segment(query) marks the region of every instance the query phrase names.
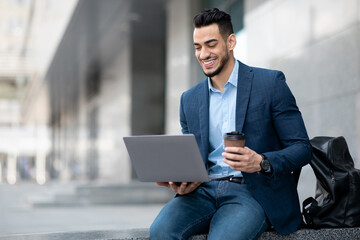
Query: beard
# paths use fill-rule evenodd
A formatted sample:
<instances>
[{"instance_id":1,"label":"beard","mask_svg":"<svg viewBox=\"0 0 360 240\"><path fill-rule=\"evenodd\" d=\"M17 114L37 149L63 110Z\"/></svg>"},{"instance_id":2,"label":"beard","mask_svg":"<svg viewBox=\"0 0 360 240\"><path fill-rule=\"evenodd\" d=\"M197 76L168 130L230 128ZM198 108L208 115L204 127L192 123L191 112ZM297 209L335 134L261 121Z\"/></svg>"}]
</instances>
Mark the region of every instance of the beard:
<instances>
[{"instance_id":1,"label":"beard","mask_svg":"<svg viewBox=\"0 0 360 240\"><path fill-rule=\"evenodd\" d=\"M225 65L229 60L229 55L227 50L226 49L226 54L223 58L220 63L220 66L214 71L210 73L205 73L205 71L203 71L206 76L210 78L215 76L219 74L221 72Z\"/></svg>"}]
</instances>

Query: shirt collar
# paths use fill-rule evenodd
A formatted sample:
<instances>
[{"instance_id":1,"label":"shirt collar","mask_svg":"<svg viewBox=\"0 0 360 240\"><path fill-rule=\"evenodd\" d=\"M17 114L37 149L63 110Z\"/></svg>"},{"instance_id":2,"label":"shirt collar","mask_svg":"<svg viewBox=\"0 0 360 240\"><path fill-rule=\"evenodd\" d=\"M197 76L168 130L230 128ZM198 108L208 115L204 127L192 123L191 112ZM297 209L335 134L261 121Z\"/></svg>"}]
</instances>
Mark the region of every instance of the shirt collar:
<instances>
[{"instance_id":1,"label":"shirt collar","mask_svg":"<svg viewBox=\"0 0 360 240\"><path fill-rule=\"evenodd\" d=\"M232 72L226 84L225 83L225 87L230 84L234 86L235 87L237 87L238 79L238 74L239 64L237 60L235 58L235 64ZM210 93L211 91L213 92L220 91L213 87L213 86L211 82L209 76L208 79L208 86Z\"/></svg>"}]
</instances>

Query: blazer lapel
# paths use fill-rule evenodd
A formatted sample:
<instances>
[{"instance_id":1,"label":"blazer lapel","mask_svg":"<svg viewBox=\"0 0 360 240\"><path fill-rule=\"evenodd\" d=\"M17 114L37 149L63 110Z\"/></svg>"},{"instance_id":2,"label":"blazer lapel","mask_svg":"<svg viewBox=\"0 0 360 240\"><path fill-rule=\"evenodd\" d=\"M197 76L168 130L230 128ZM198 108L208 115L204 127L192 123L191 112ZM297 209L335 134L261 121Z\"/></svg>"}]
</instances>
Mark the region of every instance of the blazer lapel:
<instances>
[{"instance_id":1,"label":"blazer lapel","mask_svg":"<svg viewBox=\"0 0 360 240\"><path fill-rule=\"evenodd\" d=\"M236 130L242 132L243 132L243 127L245 119L251 91L253 78L253 73L251 68L239 62L238 82L237 89L236 111Z\"/></svg>"},{"instance_id":2,"label":"blazer lapel","mask_svg":"<svg viewBox=\"0 0 360 240\"><path fill-rule=\"evenodd\" d=\"M207 162L209 145L209 92L207 80L202 82L204 83L201 86L200 93L198 94L199 114L200 128L202 145L204 148L202 149L202 153L204 160L205 164Z\"/></svg>"}]
</instances>

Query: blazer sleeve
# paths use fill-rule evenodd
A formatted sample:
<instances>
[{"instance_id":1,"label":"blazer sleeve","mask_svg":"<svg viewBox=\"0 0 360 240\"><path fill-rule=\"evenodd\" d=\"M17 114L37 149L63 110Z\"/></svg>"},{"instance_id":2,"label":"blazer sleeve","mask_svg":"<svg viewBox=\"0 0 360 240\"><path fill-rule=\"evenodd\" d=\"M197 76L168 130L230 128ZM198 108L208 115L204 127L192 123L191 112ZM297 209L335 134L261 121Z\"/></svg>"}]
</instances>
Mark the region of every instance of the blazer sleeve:
<instances>
[{"instance_id":1,"label":"blazer sleeve","mask_svg":"<svg viewBox=\"0 0 360 240\"><path fill-rule=\"evenodd\" d=\"M284 173L289 173L298 169L307 164L311 161L311 157L312 149L309 140L301 114L298 108L294 97L286 83L285 77L282 72L278 72L275 77L274 86L270 95L271 97L271 106L272 122L282 146L282 150L264 153L268 158L273 168L274 176Z\"/></svg>"}]
</instances>

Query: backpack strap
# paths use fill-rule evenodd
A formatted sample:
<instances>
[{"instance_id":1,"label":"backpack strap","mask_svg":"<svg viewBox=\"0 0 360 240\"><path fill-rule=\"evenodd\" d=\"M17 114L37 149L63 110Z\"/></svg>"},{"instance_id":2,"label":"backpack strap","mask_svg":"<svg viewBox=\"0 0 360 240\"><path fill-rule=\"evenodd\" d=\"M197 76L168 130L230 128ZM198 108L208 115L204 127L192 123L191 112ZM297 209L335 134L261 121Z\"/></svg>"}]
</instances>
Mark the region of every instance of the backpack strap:
<instances>
[{"instance_id":1,"label":"backpack strap","mask_svg":"<svg viewBox=\"0 0 360 240\"><path fill-rule=\"evenodd\" d=\"M305 221L307 227L315 229L318 228L314 225L313 216L317 214L316 213L318 208L318 204L316 200L312 197L309 197L303 201L302 213L304 217Z\"/></svg>"}]
</instances>

